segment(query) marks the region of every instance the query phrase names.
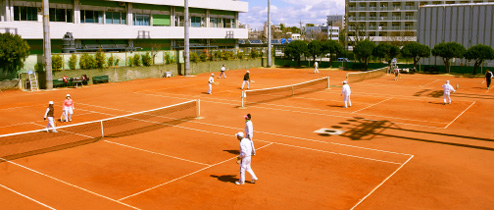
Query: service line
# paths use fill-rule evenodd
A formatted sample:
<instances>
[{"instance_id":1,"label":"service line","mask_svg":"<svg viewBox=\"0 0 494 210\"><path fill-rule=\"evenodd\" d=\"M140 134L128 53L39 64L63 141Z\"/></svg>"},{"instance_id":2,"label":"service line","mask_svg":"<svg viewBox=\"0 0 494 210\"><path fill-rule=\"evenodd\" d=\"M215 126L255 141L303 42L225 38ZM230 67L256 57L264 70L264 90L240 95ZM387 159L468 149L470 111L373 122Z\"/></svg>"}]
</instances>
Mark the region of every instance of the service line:
<instances>
[{"instance_id":1,"label":"service line","mask_svg":"<svg viewBox=\"0 0 494 210\"><path fill-rule=\"evenodd\" d=\"M454 119L449 124L444 127L444 129L446 129L453 123L461 116L477 102L475 100L473 103L462 112Z\"/></svg>"},{"instance_id":2,"label":"service line","mask_svg":"<svg viewBox=\"0 0 494 210\"><path fill-rule=\"evenodd\" d=\"M387 101L393 99L392 97L387 99L386 99L377 103L371 105L356 111L352 112L352 114L362 111L369 108L377 105Z\"/></svg>"}]
</instances>

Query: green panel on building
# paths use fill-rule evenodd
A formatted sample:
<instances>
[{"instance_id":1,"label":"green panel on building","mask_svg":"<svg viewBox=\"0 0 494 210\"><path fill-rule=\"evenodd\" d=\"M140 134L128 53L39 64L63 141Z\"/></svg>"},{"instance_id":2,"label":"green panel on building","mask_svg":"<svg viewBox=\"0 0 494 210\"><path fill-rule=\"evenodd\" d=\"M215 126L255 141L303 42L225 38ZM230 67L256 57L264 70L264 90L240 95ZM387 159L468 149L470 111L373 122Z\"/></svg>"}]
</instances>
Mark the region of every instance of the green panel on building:
<instances>
[{"instance_id":1,"label":"green panel on building","mask_svg":"<svg viewBox=\"0 0 494 210\"><path fill-rule=\"evenodd\" d=\"M170 11L170 6L160 5L141 4L133 4L133 8L136 9L154 10L163 11Z\"/></svg>"},{"instance_id":2,"label":"green panel on building","mask_svg":"<svg viewBox=\"0 0 494 210\"><path fill-rule=\"evenodd\" d=\"M236 42L236 40L234 39L215 39L214 42L217 43L233 44L237 43Z\"/></svg>"},{"instance_id":3,"label":"green panel on building","mask_svg":"<svg viewBox=\"0 0 494 210\"><path fill-rule=\"evenodd\" d=\"M50 3L54 3L67 4L74 4L73 0L50 0Z\"/></svg>"},{"instance_id":4,"label":"green panel on building","mask_svg":"<svg viewBox=\"0 0 494 210\"><path fill-rule=\"evenodd\" d=\"M235 12L233 11L226 11L214 10L210 10L210 14L213 15L224 15L231 16L235 16Z\"/></svg>"},{"instance_id":5,"label":"green panel on building","mask_svg":"<svg viewBox=\"0 0 494 210\"><path fill-rule=\"evenodd\" d=\"M110 1L92 0L82 0L80 1L82 5L100 6L107 7L122 7L124 6L119 6L119 2Z\"/></svg>"},{"instance_id":6,"label":"green panel on building","mask_svg":"<svg viewBox=\"0 0 494 210\"><path fill-rule=\"evenodd\" d=\"M206 14L206 10L205 9L195 8L189 8L189 13L204 14ZM184 8L182 7L175 7L175 12L182 12L182 13L184 12Z\"/></svg>"},{"instance_id":7,"label":"green panel on building","mask_svg":"<svg viewBox=\"0 0 494 210\"><path fill-rule=\"evenodd\" d=\"M171 22L170 15L160 15L154 14L153 17L153 26L170 26L171 24Z\"/></svg>"}]
</instances>

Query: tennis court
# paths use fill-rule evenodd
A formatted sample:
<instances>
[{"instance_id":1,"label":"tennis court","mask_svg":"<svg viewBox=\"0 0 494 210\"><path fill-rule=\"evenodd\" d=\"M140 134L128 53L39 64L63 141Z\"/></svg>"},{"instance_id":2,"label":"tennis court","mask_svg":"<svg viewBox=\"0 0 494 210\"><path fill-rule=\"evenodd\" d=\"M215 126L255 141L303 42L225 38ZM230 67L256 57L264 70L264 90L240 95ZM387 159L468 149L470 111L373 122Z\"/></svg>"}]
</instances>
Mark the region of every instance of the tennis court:
<instances>
[{"instance_id":1,"label":"tennis court","mask_svg":"<svg viewBox=\"0 0 494 210\"><path fill-rule=\"evenodd\" d=\"M494 186L491 170L494 166L494 134L490 131L494 122L492 111L493 94L484 89L479 79L459 78L441 75L405 75L398 81L387 75L352 83L352 108L342 109L341 81L345 80L347 72L330 69L314 76L311 69L251 69L251 90L291 85L329 77L329 88L316 84L314 90L284 97L286 91L263 94L258 101L242 107L241 79L246 70L227 71L228 79L219 79L219 85L213 86L213 95L206 94L209 74L161 79L150 79L41 92L2 92L0 108L0 135L42 129L47 125L41 120L49 100L55 101L55 118L61 115L61 105L65 94L70 93L75 101L75 114L71 123L58 123L59 133L34 132L0 139L0 155L3 160L0 164L0 201L9 209L314 209L489 209L494 202L494 197L489 192ZM252 166L260 181L250 185L250 175L246 176L246 185L240 186L233 184L239 177L238 166L235 162L239 143L233 134L244 129L243 115L251 113L253 118L257 155L253 157ZM452 94L453 105L442 105L441 86L447 79L454 85L460 84L457 93ZM247 91L246 101L255 101L255 96Z\"/></svg>"}]
</instances>

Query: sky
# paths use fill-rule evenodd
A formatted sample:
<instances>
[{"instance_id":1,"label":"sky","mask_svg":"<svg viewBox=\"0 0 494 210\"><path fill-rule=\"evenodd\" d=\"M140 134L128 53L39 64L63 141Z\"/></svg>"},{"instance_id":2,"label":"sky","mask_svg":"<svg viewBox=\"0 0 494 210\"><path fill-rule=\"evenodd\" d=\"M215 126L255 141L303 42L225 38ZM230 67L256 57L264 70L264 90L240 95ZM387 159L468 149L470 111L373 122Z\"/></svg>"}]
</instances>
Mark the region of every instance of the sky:
<instances>
[{"instance_id":1,"label":"sky","mask_svg":"<svg viewBox=\"0 0 494 210\"><path fill-rule=\"evenodd\" d=\"M327 23L327 15L333 15L338 14L343 15L345 11L345 0L271 0L271 22L276 25L283 23L287 26L295 26L300 27L300 20L304 24L309 23L320 24ZM267 21L267 0L241 0L249 3L249 11L246 13L240 13L239 19L242 24L248 24L251 29L262 29L264 22Z\"/></svg>"}]
</instances>

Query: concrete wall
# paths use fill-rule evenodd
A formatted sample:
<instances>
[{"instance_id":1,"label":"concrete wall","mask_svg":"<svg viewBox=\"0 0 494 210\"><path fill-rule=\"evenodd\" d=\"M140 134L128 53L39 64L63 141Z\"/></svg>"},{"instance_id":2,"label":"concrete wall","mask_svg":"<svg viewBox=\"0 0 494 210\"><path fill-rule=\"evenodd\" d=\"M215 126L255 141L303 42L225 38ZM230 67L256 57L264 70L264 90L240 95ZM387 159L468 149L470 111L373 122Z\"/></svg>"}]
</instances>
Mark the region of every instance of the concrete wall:
<instances>
[{"instance_id":1,"label":"concrete wall","mask_svg":"<svg viewBox=\"0 0 494 210\"><path fill-rule=\"evenodd\" d=\"M18 89L20 86L19 82L22 81L19 79L14 79L10 80L6 80L0 81L0 90L13 89Z\"/></svg>"},{"instance_id":2,"label":"concrete wall","mask_svg":"<svg viewBox=\"0 0 494 210\"><path fill-rule=\"evenodd\" d=\"M53 80L61 79L63 75L70 77L79 77L85 73L89 78L89 84L92 85L92 78L95 76L109 75L110 82L117 82L128 81L137 79L152 78L157 78L164 77L165 72L171 72L173 76L183 75L184 64L167 64L163 65L156 65L148 67L140 66L142 67L115 67L103 69L79 70L73 70L53 71ZM191 74L199 74L209 72L219 72L222 64L224 64L227 69L245 69L265 66L266 60L265 58L256 58L258 59L235 60L219 61L207 62L191 63ZM45 88L46 81L45 80L46 77L44 72L38 72L38 76L40 88ZM22 85L21 89L24 89L24 83L28 78L26 73L22 73L21 76Z\"/></svg>"}]
</instances>

